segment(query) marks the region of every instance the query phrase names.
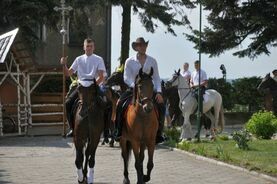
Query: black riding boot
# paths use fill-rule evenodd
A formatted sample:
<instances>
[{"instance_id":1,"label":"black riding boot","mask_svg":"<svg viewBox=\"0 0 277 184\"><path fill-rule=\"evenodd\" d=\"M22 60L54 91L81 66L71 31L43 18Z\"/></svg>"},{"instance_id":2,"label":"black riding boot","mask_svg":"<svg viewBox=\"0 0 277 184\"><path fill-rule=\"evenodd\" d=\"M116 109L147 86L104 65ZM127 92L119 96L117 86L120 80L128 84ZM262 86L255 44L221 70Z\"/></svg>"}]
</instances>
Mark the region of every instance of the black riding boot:
<instances>
[{"instance_id":1,"label":"black riding boot","mask_svg":"<svg viewBox=\"0 0 277 184\"><path fill-rule=\"evenodd\" d=\"M156 144L161 143L165 141L165 139L163 135L164 122L165 118L165 105L163 104L157 104L158 111L159 113L159 117L158 119L159 125L156 137Z\"/></svg>"},{"instance_id":2,"label":"black riding boot","mask_svg":"<svg viewBox=\"0 0 277 184\"><path fill-rule=\"evenodd\" d=\"M115 136L115 140L118 142L120 139L122 135L122 126L123 126L121 114L122 114L122 107L117 107L116 117L115 121L116 129Z\"/></svg>"}]
</instances>

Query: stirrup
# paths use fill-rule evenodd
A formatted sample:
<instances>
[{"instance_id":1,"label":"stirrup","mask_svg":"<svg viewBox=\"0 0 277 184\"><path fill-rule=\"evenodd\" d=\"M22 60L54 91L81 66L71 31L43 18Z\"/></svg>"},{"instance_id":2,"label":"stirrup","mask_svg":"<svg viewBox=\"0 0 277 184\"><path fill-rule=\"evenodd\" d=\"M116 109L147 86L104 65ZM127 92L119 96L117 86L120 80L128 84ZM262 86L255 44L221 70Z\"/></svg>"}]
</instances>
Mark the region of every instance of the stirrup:
<instances>
[{"instance_id":1,"label":"stirrup","mask_svg":"<svg viewBox=\"0 0 277 184\"><path fill-rule=\"evenodd\" d=\"M68 133L67 132L66 137L73 137L73 130L71 128Z\"/></svg>"}]
</instances>

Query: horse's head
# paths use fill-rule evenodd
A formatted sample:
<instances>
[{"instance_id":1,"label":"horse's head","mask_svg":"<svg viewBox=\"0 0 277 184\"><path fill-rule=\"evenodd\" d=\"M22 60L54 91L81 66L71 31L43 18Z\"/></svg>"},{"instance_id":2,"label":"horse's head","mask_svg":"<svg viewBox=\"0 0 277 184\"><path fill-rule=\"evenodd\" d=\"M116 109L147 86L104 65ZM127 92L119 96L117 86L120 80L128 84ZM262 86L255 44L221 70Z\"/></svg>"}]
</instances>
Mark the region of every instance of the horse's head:
<instances>
[{"instance_id":1,"label":"horse's head","mask_svg":"<svg viewBox=\"0 0 277 184\"><path fill-rule=\"evenodd\" d=\"M175 87L173 86L178 86L180 83L180 79L181 81L183 77L182 77L180 73L180 68L177 72L175 71L171 79L169 79L166 83L166 88Z\"/></svg>"},{"instance_id":2,"label":"horse's head","mask_svg":"<svg viewBox=\"0 0 277 184\"><path fill-rule=\"evenodd\" d=\"M270 73L268 73L262 80L260 84L258 85L257 89L259 92L263 92L267 89L269 89L274 86L275 81L270 77Z\"/></svg>"},{"instance_id":3,"label":"horse's head","mask_svg":"<svg viewBox=\"0 0 277 184\"><path fill-rule=\"evenodd\" d=\"M106 83L106 85L110 86L119 85L122 83L123 83L123 72L113 72L111 76L107 78Z\"/></svg>"},{"instance_id":4,"label":"horse's head","mask_svg":"<svg viewBox=\"0 0 277 184\"><path fill-rule=\"evenodd\" d=\"M148 113L151 112L154 106L153 105L153 101L152 101L154 86L152 81L153 69L152 67L151 70L149 74L143 72L141 68L136 78L135 85L135 93L134 97L136 98L136 102L142 105L144 111Z\"/></svg>"},{"instance_id":5,"label":"horse's head","mask_svg":"<svg viewBox=\"0 0 277 184\"><path fill-rule=\"evenodd\" d=\"M94 81L94 82L91 86L87 87L81 86L81 84L78 88L78 92L79 98L83 105L86 106L91 106L95 99L96 99L97 93L97 88L98 88L96 84L96 81Z\"/></svg>"}]
</instances>

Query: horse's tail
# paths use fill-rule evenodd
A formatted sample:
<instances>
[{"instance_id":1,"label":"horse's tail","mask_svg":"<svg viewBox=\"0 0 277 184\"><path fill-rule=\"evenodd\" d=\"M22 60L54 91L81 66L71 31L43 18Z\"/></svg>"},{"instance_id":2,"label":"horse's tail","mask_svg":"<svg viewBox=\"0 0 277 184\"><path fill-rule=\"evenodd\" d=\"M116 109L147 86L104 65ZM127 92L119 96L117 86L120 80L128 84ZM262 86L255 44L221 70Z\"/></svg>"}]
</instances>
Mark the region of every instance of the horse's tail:
<instances>
[{"instance_id":1,"label":"horse's tail","mask_svg":"<svg viewBox=\"0 0 277 184\"><path fill-rule=\"evenodd\" d=\"M219 119L218 123L220 127L221 130L219 131L222 132L223 131L225 124L224 111L223 106L222 104L219 112Z\"/></svg>"},{"instance_id":2,"label":"horse's tail","mask_svg":"<svg viewBox=\"0 0 277 184\"><path fill-rule=\"evenodd\" d=\"M131 154L132 146L130 141L126 141L126 153L127 159L127 163L129 163L129 161Z\"/></svg>"}]
</instances>

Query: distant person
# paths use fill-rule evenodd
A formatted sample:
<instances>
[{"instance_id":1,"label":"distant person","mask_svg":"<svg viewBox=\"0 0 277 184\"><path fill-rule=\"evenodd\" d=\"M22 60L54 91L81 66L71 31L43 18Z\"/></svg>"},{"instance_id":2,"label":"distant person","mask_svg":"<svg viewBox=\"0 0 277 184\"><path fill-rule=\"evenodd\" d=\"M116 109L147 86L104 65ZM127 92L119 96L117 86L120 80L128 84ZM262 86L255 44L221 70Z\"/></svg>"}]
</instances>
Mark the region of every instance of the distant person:
<instances>
[{"instance_id":1,"label":"distant person","mask_svg":"<svg viewBox=\"0 0 277 184\"><path fill-rule=\"evenodd\" d=\"M200 100L202 103L203 99L203 95L205 94L205 92L208 82L208 80L206 72L204 70L200 69L200 64L199 60L197 60L194 62L195 70L196 71L192 72L190 83L191 88L195 89L196 95L198 94L198 88L200 91ZM200 84L199 81L199 71L200 73ZM202 106L201 108L200 107L202 113ZM198 101L198 97L197 95L197 99Z\"/></svg>"},{"instance_id":2,"label":"distant person","mask_svg":"<svg viewBox=\"0 0 277 184\"><path fill-rule=\"evenodd\" d=\"M277 69L276 69L272 71L273 77L273 78L277 83Z\"/></svg>"},{"instance_id":3,"label":"distant person","mask_svg":"<svg viewBox=\"0 0 277 184\"><path fill-rule=\"evenodd\" d=\"M191 72L189 70L189 63L185 62L183 65L183 69L180 74L189 82L191 78Z\"/></svg>"}]
</instances>

